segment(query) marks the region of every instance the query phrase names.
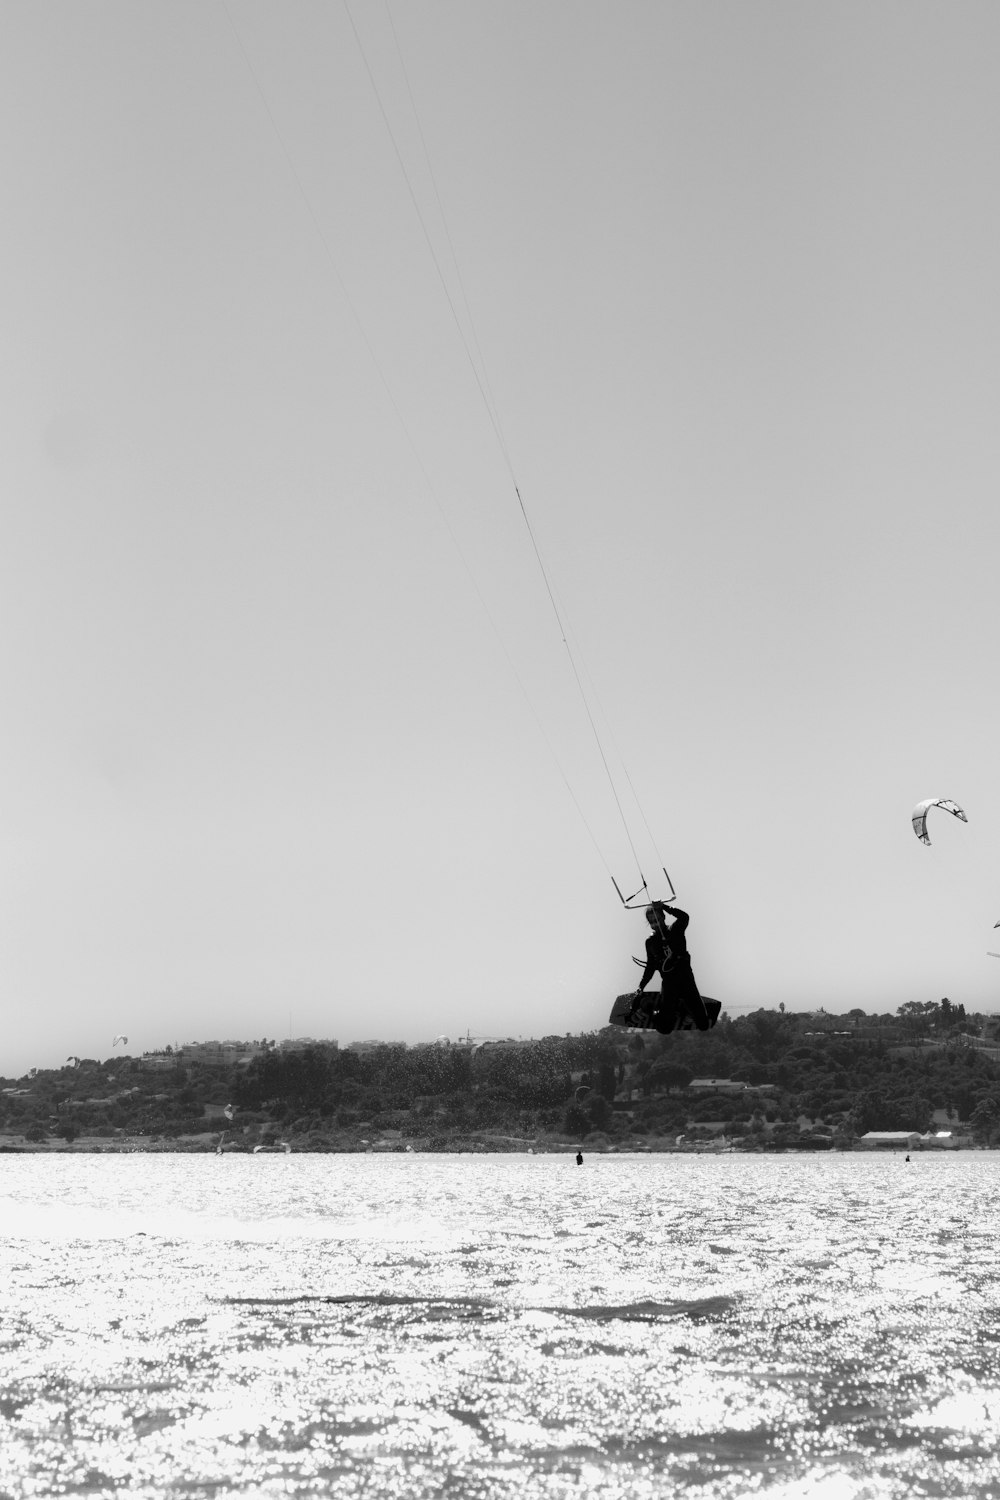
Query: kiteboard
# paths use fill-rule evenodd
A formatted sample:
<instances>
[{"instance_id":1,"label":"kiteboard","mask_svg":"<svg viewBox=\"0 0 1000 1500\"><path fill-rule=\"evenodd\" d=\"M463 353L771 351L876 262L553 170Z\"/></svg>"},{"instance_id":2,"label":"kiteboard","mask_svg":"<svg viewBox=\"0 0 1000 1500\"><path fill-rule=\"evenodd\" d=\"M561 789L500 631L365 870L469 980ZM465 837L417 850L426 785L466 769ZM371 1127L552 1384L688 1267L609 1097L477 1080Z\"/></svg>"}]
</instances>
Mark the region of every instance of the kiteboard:
<instances>
[{"instance_id":1,"label":"kiteboard","mask_svg":"<svg viewBox=\"0 0 1000 1500\"><path fill-rule=\"evenodd\" d=\"M635 991L617 996L615 1000L608 1024L630 1027L661 1029L657 1024L657 1015L655 1010L651 1013L649 1009L633 1013L636 998ZM710 997L702 996L703 1003L709 1018L710 1026L715 1026L722 1008L722 1003ZM693 1022L685 1016L678 1029L693 1029ZM655 1006L660 998L656 991L649 993L648 998Z\"/></svg>"}]
</instances>

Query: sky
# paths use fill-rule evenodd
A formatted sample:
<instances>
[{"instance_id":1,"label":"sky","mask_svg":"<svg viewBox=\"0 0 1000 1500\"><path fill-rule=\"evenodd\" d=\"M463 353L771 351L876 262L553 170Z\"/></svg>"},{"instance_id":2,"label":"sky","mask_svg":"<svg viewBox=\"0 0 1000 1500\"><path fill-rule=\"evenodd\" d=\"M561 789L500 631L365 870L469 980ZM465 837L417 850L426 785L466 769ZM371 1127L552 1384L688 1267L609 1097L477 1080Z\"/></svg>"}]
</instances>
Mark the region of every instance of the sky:
<instances>
[{"instance_id":1,"label":"sky","mask_svg":"<svg viewBox=\"0 0 1000 1500\"><path fill-rule=\"evenodd\" d=\"M1000 191L999 10L990 4L671 0L216 0L9 0L0 10L0 169L4 186L0 296L0 1073L107 1055L118 1032L134 1052L202 1039L538 1036L596 1029L636 977L646 924L614 891L675 886L700 987L735 1015L760 1007L884 1010L944 996L973 1010L1000 1011L1000 701L993 674L1000 530ZM913 837L911 807L932 795L955 798L969 822L931 813L929 848Z\"/></svg>"}]
</instances>

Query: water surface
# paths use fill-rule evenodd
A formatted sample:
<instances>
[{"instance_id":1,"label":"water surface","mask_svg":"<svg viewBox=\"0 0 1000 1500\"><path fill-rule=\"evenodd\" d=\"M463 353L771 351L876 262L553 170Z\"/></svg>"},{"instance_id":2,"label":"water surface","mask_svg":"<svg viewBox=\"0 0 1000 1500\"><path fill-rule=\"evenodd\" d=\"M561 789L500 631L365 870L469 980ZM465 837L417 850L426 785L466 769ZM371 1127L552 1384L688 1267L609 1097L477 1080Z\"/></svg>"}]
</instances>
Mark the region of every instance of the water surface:
<instances>
[{"instance_id":1,"label":"water surface","mask_svg":"<svg viewBox=\"0 0 1000 1500\"><path fill-rule=\"evenodd\" d=\"M996 1257L1000 1158L988 1153L902 1156L589 1156L581 1168L565 1156L10 1156L0 1158L0 1253L6 1308L0 1336L0 1495L257 1496L457 1497L670 1496L850 1500L892 1496L1000 1497L1000 1278Z\"/></svg>"}]
</instances>

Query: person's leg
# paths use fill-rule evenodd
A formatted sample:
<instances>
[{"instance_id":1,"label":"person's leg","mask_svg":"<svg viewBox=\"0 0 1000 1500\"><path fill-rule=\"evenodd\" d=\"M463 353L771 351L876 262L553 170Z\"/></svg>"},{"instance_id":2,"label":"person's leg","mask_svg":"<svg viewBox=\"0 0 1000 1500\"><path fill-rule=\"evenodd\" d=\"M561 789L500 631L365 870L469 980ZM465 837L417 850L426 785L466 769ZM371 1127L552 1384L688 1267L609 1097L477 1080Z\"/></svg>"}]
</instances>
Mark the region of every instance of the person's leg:
<instances>
[{"instance_id":1,"label":"person's leg","mask_svg":"<svg viewBox=\"0 0 1000 1500\"><path fill-rule=\"evenodd\" d=\"M668 1034L681 1026L683 1019L683 1014L677 1002L677 997L665 984L658 998L658 1003L654 1017L654 1025L661 1034Z\"/></svg>"},{"instance_id":2,"label":"person's leg","mask_svg":"<svg viewBox=\"0 0 1000 1500\"><path fill-rule=\"evenodd\" d=\"M701 1031L707 1031L711 1026L712 1022L692 976L689 982L685 984L682 1003L684 1015Z\"/></svg>"}]
</instances>

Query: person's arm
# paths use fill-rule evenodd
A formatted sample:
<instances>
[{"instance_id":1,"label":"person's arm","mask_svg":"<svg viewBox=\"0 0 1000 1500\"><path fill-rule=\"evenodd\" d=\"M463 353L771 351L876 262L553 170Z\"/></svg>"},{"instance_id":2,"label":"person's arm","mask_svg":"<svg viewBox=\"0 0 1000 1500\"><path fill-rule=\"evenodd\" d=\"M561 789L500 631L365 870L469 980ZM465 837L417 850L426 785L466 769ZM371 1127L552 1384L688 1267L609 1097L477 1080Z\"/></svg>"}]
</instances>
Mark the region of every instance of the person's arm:
<instances>
[{"instance_id":1,"label":"person's arm","mask_svg":"<svg viewBox=\"0 0 1000 1500\"><path fill-rule=\"evenodd\" d=\"M682 936L688 927L690 918L688 914L680 908L664 905L663 909L675 919L671 931L678 937Z\"/></svg>"},{"instance_id":2,"label":"person's arm","mask_svg":"<svg viewBox=\"0 0 1000 1500\"><path fill-rule=\"evenodd\" d=\"M646 940L646 951L647 959L636 993L642 993L650 980L656 972L658 967L658 956L655 951L656 943L656 938L652 936Z\"/></svg>"}]
</instances>

